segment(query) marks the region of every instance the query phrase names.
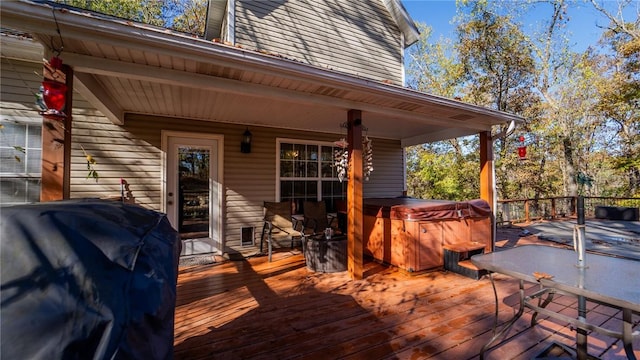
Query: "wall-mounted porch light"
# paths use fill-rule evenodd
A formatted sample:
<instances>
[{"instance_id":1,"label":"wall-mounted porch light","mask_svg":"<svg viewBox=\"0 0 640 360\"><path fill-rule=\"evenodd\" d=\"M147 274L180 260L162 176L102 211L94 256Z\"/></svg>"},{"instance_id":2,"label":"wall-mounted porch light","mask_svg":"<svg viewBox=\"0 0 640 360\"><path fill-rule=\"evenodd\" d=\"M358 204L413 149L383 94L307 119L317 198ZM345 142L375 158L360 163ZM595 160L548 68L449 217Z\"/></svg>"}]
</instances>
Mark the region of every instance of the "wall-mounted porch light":
<instances>
[{"instance_id":1,"label":"wall-mounted porch light","mask_svg":"<svg viewBox=\"0 0 640 360\"><path fill-rule=\"evenodd\" d=\"M252 134L247 128L243 134L242 137L241 145L241 149L240 149L242 153L250 153L251 151Z\"/></svg>"}]
</instances>

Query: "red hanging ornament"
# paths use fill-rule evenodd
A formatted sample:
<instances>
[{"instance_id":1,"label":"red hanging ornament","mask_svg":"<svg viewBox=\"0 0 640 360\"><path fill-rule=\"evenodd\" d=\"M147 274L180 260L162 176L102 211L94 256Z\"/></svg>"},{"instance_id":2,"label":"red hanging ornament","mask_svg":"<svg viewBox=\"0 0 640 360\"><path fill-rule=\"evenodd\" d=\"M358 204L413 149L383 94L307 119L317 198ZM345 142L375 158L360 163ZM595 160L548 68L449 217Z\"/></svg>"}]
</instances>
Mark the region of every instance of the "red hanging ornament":
<instances>
[{"instance_id":1,"label":"red hanging ornament","mask_svg":"<svg viewBox=\"0 0 640 360\"><path fill-rule=\"evenodd\" d=\"M47 108L43 113L45 115L50 115L62 117L66 116L63 112L66 102L66 98L67 86L64 84L56 81L50 80L46 80L42 82L43 89L43 99L45 104Z\"/></svg>"},{"instance_id":2,"label":"red hanging ornament","mask_svg":"<svg viewBox=\"0 0 640 360\"><path fill-rule=\"evenodd\" d=\"M521 146L523 147L518 147L518 153L520 160L525 160L526 158L526 146Z\"/></svg>"},{"instance_id":3,"label":"red hanging ornament","mask_svg":"<svg viewBox=\"0 0 640 360\"><path fill-rule=\"evenodd\" d=\"M522 136L519 136L520 145L517 149L518 151L518 155L520 160L525 160L527 151L526 147L524 143L525 139L525 137L521 135Z\"/></svg>"},{"instance_id":4,"label":"red hanging ornament","mask_svg":"<svg viewBox=\"0 0 640 360\"><path fill-rule=\"evenodd\" d=\"M61 68L62 66L62 59L57 56L52 56L49 61L49 65L54 69L56 70Z\"/></svg>"},{"instance_id":5,"label":"red hanging ornament","mask_svg":"<svg viewBox=\"0 0 640 360\"><path fill-rule=\"evenodd\" d=\"M42 99L47 108L45 111L41 112L43 115L59 117L66 117L66 115L63 111L66 103L66 98L67 88L66 84L53 80L46 80L42 82L43 93L42 91ZM62 67L62 59L55 55L50 58L48 63L54 73Z\"/></svg>"}]
</instances>

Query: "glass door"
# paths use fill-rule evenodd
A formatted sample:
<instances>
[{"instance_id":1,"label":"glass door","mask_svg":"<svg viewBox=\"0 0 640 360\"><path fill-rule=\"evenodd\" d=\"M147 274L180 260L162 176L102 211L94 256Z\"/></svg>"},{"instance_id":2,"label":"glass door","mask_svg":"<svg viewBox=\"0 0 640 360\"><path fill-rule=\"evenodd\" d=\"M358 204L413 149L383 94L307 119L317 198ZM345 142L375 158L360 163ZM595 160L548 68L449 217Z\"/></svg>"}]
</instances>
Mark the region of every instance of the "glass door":
<instances>
[{"instance_id":1,"label":"glass door","mask_svg":"<svg viewBox=\"0 0 640 360\"><path fill-rule=\"evenodd\" d=\"M220 247L217 216L219 216L216 187L217 182L216 159L217 140L168 136L166 205L167 215L171 223L179 231L182 242L182 255L191 255L218 252Z\"/></svg>"}]
</instances>

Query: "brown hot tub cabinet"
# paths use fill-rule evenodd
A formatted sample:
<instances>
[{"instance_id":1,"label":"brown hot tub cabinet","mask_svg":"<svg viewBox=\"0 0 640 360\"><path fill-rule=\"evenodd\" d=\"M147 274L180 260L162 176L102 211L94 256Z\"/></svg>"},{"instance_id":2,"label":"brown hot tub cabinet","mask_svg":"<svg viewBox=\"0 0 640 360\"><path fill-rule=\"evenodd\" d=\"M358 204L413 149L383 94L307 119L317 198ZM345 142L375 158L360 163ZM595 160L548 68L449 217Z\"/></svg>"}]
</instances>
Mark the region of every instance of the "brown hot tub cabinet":
<instances>
[{"instance_id":1,"label":"brown hot tub cabinet","mask_svg":"<svg viewBox=\"0 0 640 360\"><path fill-rule=\"evenodd\" d=\"M426 200L407 198L377 198L364 200L364 226L365 254L372 256L376 260L393 265L410 272L414 272L432 269L444 266L444 255L443 247L455 244L484 243L484 253L492 251L492 218L490 206L485 200L474 200L459 202L436 200Z\"/></svg>"}]
</instances>

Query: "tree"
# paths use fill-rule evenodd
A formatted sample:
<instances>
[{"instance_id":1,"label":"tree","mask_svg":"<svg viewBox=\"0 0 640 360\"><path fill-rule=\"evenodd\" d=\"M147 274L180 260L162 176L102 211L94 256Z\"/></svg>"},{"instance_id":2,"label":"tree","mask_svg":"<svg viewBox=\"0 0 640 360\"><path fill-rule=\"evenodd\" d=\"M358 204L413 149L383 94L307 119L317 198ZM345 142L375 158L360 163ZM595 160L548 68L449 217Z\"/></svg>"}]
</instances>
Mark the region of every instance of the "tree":
<instances>
[{"instance_id":1,"label":"tree","mask_svg":"<svg viewBox=\"0 0 640 360\"><path fill-rule=\"evenodd\" d=\"M457 21L458 41L456 45L464 70L465 84L465 95L463 99L472 103L490 107L497 110L526 115L529 109L538 103L537 95L531 91L535 73L535 62L526 38L508 15L499 15L490 9L487 2L475 2L460 11ZM498 192L502 197L513 198L522 189L509 184L517 179L509 169L514 165L513 147L510 139L502 138L496 144L496 176L499 187ZM498 131L505 132L508 124L504 124Z\"/></svg>"},{"instance_id":2,"label":"tree","mask_svg":"<svg viewBox=\"0 0 640 360\"><path fill-rule=\"evenodd\" d=\"M162 18L162 11L166 1L150 0L117 0L107 1L85 0L55 0L53 1L74 7L89 10L113 16L158 26L164 26L165 22Z\"/></svg>"},{"instance_id":3,"label":"tree","mask_svg":"<svg viewBox=\"0 0 640 360\"><path fill-rule=\"evenodd\" d=\"M423 23L418 23L417 25L420 32L420 37L418 42L408 50L407 55L410 59L407 69L408 81L407 86L414 89L449 98L455 98L462 95L463 85L463 66L457 59L457 55L455 47L449 39L440 39L433 43L431 41L432 29Z\"/></svg>"},{"instance_id":4,"label":"tree","mask_svg":"<svg viewBox=\"0 0 640 360\"><path fill-rule=\"evenodd\" d=\"M479 188L477 172L477 159L473 160L474 153L478 148L477 140L473 138L452 139L428 145L411 147L408 151L408 180L409 192L411 196L421 198L437 198L455 200L460 200L479 196ZM431 28L423 24L418 24L421 36L417 44L409 50L408 55L411 60L407 69L409 79L408 86L421 91L450 98L457 98L462 95L464 87L463 66L457 59L456 50L451 41L447 39L440 39L434 43L430 42Z\"/></svg>"},{"instance_id":5,"label":"tree","mask_svg":"<svg viewBox=\"0 0 640 360\"><path fill-rule=\"evenodd\" d=\"M592 0L592 5L609 20L609 24L600 42L610 49L609 53L593 55L591 63L595 73L603 74L596 83L599 99L597 108L616 128L616 132L620 141L618 149L614 152L613 167L624 172L627 180L624 189L626 196L640 196L640 16L637 12L634 22L624 21L622 9L631 3L630 1L620 2L617 14L612 14L596 1Z\"/></svg>"},{"instance_id":6,"label":"tree","mask_svg":"<svg viewBox=\"0 0 640 360\"><path fill-rule=\"evenodd\" d=\"M86 0L53 0L56 2L78 8L85 9L105 14L156 26L174 29L174 30L193 34L199 36L203 36L205 28L208 0L112 0L108 1Z\"/></svg>"},{"instance_id":7,"label":"tree","mask_svg":"<svg viewBox=\"0 0 640 360\"><path fill-rule=\"evenodd\" d=\"M479 197L479 178L477 174L477 166L478 160L477 151L470 151L463 155L459 152L453 150L450 142L440 142L411 147L407 151L408 195L418 198L456 200L463 200Z\"/></svg>"},{"instance_id":8,"label":"tree","mask_svg":"<svg viewBox=\"0 0 640 360\"><path fill-rule=\"evenodd\" d=\"M203 36L205 31L208 0L174 0L178 15L173 18L172 24L172 28L176 30L201 36Z\"/></svg>"}]
</instances>

